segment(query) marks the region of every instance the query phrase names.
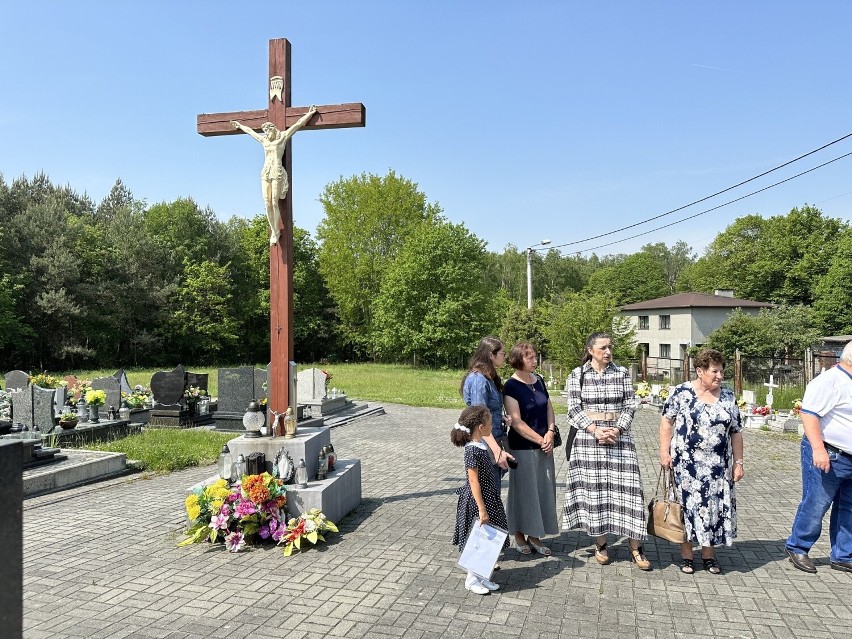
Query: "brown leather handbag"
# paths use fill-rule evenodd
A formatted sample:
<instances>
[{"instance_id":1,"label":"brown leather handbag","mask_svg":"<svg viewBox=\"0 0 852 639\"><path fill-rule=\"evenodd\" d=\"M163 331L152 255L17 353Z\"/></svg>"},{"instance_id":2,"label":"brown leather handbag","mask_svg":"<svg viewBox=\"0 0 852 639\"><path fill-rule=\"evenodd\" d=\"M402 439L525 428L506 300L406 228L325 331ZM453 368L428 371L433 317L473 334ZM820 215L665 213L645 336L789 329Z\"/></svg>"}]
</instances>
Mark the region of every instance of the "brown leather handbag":
<instances>
[{"instance_id":1,"label":"brown leather handbag","mask_svg":"<svg viewBox=\"0 0 852 639\"><path fill-rule=\"evenodd\" d=\"M682 506L676 496L674 474L672 469L665 470L661 465L654 497L650 501L648 505L648 511L647 530L648 534L674 543L685 543L687 539L685 530ZM662 499L658 499L659 489L662 482L664 487Z\"/></svg>"}]
</instances>

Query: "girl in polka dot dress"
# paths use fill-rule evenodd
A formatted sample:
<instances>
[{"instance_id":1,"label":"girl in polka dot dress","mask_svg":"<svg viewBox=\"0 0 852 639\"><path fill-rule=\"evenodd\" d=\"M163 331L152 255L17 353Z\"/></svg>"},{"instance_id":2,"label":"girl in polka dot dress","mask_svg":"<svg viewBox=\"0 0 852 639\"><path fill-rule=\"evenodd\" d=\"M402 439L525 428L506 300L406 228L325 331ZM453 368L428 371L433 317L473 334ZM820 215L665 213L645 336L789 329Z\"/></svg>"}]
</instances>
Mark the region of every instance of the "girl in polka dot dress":
<instances>
[{"instance_id":1,"label":"girl in polka dot dress","mask_svg":"<svg viewBox=\"0 0 852 639\"><path fill-rule=\"evenodd\" d=\"M451 432L451 441L455 446L464 447L464 461L467 477L467 483L457 491L458 496L457 518L453 544L463 547L476 519L483 525L488 523L503 528L507 528L506 514L500 498L499 488L495 481L495 475L486 444L482 441L482 437L491 433L491 416L488 408L482 405L476 405L465 408ZM499 585L487 579L481 579L469 571L465 583L466 590L483 595L498 589ZM507 537L504 548L509 546Z\"/></svg>"}]
</instances>

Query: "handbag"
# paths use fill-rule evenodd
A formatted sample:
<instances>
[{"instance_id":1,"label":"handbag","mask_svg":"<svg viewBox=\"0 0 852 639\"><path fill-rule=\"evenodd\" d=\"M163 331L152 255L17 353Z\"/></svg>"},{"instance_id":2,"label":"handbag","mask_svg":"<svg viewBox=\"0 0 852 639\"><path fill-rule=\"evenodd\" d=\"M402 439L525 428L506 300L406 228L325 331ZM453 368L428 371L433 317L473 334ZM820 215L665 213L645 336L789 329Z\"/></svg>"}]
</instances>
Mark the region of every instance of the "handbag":
<instances>
[{"instance_id":1,"label":"handbag","mask_svg":"<svg viewBox=\"0 0 852 639\"><path fill-rule=\"evenodd\" d=\"M672 469L667 470L661 465L654 497L649 501L648 509L647 534L675 543L683 543L687 541L682 507L675 495L674 474ZM657 499L661 482L665 485L662 499Z\"/></svg>"},{"instance_id":2,"label":"handbag","mask_svg":"<svg viewBox=\"0 0 852 639\"><path fill-rule=\"evenodd\" d=\"M560 447L563 443L560 431L557 425L554 423L554 436L553 447L556 448Z\"/></svg>"}]
</instances>

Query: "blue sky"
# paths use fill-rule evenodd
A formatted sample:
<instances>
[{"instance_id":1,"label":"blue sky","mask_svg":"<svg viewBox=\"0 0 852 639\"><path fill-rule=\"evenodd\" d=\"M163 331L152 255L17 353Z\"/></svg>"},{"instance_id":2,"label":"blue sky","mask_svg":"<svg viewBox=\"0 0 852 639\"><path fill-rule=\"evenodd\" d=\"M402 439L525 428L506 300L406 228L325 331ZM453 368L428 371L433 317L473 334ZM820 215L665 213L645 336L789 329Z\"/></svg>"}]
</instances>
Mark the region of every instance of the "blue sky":
<instances>
[{"instance_id":1,"label":"blue sky","mask_svg":"<svg viewBox=\"0 0 852 639\"><path fill-rule=\"evenodd\" d=\"M852 132L852 84L849 80L852 3L819 1L696 2L454 1L196 2L40 1L5 3L0 31L0 170L6 181L41 171L100 202L118 178L149 204L189 195L224 219L261 213L259 145L246 136L205 138L195 133L196 114L266 108L267 40L284 36L292 43L293 105L363 102L367 109L367 128L299 132L294 138L293 202L295 223L313 233L323 214L317 198L327 183L364 172L384 175L390 169L411 180L455 222L462 222L497 252L510 242L523 249L545 238L563 244L639 222L735 184ZM700 251L735 218L748 214L779 215L807 202L833 217L852 220L852 161L852 157L686 223L599 250L598 254L636 251L644 242L685 240ZM646 226L607 238L618 239L699 212L852 151L852 138L739 189ZM606 242L599 240L566 247L564 251L590 249Z\"/></svg>"}]
</instances>

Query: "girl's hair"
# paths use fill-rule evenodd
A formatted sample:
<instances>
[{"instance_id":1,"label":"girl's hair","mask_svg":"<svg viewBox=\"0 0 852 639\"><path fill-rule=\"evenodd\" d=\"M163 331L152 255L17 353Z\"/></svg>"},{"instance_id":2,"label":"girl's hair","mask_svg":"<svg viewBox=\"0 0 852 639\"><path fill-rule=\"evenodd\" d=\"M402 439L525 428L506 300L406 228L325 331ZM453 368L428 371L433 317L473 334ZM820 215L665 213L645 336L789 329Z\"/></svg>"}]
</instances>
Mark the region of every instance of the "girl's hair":
<instances>
[{"instance_id":1,"label":"girl's hair","mask_svg":"<svg viewBox=\"0 0 852 639\"><path fill-rule=\"evenodd\" d=\"M460 393L464 395L464 384L467 377L472 372L479 372L494 382L498 390L502 392L503 385L499 375L491 360L491 356L504 349L502 341L493 336L486 336L481 339L476 350L470 360L467 373L463 377L460 387Z\"/></svg>"},{"instance_id":2,"label":"girl's hair","mask_svg":"<svg viewBox=\"0 0 852 639\"><path fill-rule=\"evenodd\" d=\"M586 341L583 356L581 360L581 366L592 359L591 353L589 351L598 339L611 339L610 333L602 332L597 332L590 334Z\"/></svg>"},{"instance_id":3,"label":"girl's hair","mask_svg":"<svg viewBox=\"0 0 852 639\"><path fill-rule=\"evenodd\" d=\"M462 412L457 424L466 428L468 432L457 428L454 426L450 433L451 441L454 445L459 447L463 446L472 440L472 434L475 428L482 424L489 422L491 418L490 412L486 406L480 405L474 405L465 408Z\"/></svg>"},{"instance_id":4,"label":"girl's hair","mask_svg":"<svg viewBox=\"0 0 852 639\"><path fill-rule=\"evenodd\" d=\"M530 342L526 341L522 341L515 344L512 348L509 357L509 364L516 370L521 370L524 366L524 359L527 354L531 352L537 352L536 347Z\"/></svg>"}]
</instances>

